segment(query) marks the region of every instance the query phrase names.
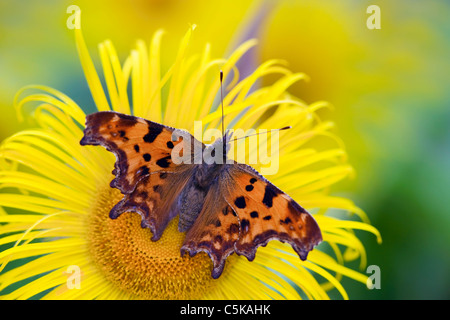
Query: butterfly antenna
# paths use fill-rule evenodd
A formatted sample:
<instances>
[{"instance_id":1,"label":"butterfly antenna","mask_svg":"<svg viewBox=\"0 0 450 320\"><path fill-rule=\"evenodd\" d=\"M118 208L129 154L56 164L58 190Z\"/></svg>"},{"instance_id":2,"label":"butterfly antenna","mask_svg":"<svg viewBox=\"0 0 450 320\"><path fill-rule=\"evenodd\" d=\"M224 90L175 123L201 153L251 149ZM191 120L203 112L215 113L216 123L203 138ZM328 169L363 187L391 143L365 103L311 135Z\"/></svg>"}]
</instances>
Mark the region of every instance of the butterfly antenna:
<instances>
[{"instance_id":1,"label":"butterfly antenna","mask_svg":"<svg viewBox=\"0 0 450 320\"><path fill-rule=\"evenodd\" d=\"M222 135L223 137L225 133L224 126L224 115L223 98L223 88L222 90L223 84L223 72L224 71L220 70L220 83L221 99L222 117Z\"/></svg>"},{"instance_id":2,"label":"butterfly antenna","mask_svg":"<svg viewBox=\"0 0 450 320\"><path fill-rule=\"evenodd\" d=\"M269 130L264 132L260 132L246 136L238 138L233 139L229 142L238 140L240 139L244 139L252 136L258 135L264 133L279 131L290 129L292 128L291 126L288 126L278 129Z\"/></svg>"}]
</instances>

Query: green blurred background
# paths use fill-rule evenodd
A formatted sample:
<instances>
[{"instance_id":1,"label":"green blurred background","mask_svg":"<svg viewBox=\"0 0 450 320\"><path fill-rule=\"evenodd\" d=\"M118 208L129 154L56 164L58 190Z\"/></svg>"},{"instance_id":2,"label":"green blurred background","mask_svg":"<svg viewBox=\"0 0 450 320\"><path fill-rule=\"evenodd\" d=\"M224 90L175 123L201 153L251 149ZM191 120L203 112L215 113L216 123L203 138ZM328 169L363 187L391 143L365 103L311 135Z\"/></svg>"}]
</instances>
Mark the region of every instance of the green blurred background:
<instances>
[{"instance_id":1,"label":"green blurred background","mask_svg":"<svg viewBox=\"0 0 450 320\"><path fill-rule=\"evenodd\" d=\"M163 28L168 32L163 41L164 61L170 62L180 39L191 23L199 25L194 34L194 47L208 41L212 43L212 57L220 57L238 43L253 21L252 33L260 42L255 53L258 59L280 58L286 60L293 71L304 72L311 77L311 82L295 84L290 91L309 103L325 99L334 105L334 111L323 111L321 116L336 121L336 130L347 146L350 161L357 173L354 179L342 182L334 187L333 192L350 198L367 213L372 223L381 233L384 241L380 246L372 234L358 233L366 247L369 265L379 265L381 272L381 289L368 290L365 286L348 279L342 281L351 299L450 299L450 93L449 86L450 61L450 4L445 1L399 0L395 1L329 0L254 1L166 0L98 1L0 1L0 140L26 127L28 123L18 123L13 107L14 94L27 84L45 84L66 93L88 112L95 110L77 55L73 32L66 27L67 7L74 4L82 9L82 27L88 47L97 66L99 61L97 43L111 38L123 62L138 38L149 41L155 29ZM381 8L381 30L370 30L366 27L367 7L374 4Z\"/></svg>"}]
</instances>

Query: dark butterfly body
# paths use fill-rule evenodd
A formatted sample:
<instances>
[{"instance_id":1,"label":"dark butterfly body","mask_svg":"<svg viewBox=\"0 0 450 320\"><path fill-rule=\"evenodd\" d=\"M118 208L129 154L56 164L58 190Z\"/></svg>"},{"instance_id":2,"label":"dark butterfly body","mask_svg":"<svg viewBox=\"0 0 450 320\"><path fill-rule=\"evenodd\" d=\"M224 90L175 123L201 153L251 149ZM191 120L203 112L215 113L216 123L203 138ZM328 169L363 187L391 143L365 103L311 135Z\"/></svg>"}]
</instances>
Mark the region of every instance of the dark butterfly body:
<instances>
[{"instance_id":1,"label":"dark butterfly body","mask_svg":"<svg viewBox=\"0 0 450 320\"><path fill-rule=\"evenodd\" d=\"M113 173L116 177L111 183L111 187L117 188L124 194L124 198L111 210L110 217L114 219L124 212L138 212L142 218L142 227L150 228L153 235L152 240L157 241L172 218L179 214L179 232L186 232L185 240L181 248L182 255L187 252L192 256L201 251L207 252L213 262L212 278L217 278L221 275L227 257L234 252L246 256L251 262L255 257L256 249L274 239L289 243L301 258L305 260L309 251L322 240L320 229L312 216L291 198L272 184L251 167L226 158L226 151L230 136L228 133L210 145L205 145L186 132L136 117L113 112L98 112L88 116L81 145L101 145L115 154L117 159ZM204 154L209 154L215 159L222 159L227 161L199 161ZM180 155L187 161L180 162L173 157Z\"/></svg>"}]
</instances>

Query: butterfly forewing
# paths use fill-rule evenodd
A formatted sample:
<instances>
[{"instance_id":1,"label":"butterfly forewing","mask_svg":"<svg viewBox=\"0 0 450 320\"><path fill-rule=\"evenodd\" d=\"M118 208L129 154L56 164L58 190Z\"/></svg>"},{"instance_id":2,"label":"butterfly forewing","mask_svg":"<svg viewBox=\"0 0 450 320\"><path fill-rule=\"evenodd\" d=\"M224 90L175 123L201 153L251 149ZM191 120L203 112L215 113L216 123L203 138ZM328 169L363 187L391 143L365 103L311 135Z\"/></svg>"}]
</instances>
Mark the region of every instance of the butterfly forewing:
<instances>
[{"instance_id":1,"label":"butterfly forewing","mask_svg":"<svg viewBox=\"0 0 450 320\"><path fill-rule=\"evenodd\" d=\"M117 177L111 182L111 186L117 188L123 193L131 193L135 188L137 183L144 177L153 172L160 171L164 171L169 172L174 170L176 166L173 162L171 156L172 149L179 143L192 143L192 141L185 142L181 136L175 141L173 141L173 133L176 129L143 119L114 112L105 111L92 114L87 116L86 127L83 138L80 143L83 145L101 145L115 154L117 159L113 173Z\"/></svg>"},{"instance_id":2,"label":"butterfly forewing","mask_svg":"<svg viewBox=\"0 0 450 320\"><path fill-rule=\"evenodd\" d=\"M174 131L182 131L140 118L113 112L99 112L87 116L85 134L80 143L84 145L101 145L116 155L116 160L114 172L115 178L111 183L111 187L117 188L126 196L110 211L110 217L114 219L124 212L138 212L142 218L142 227L150 228L153 234L152 240L158 240L161 236L169 221L177 214L176 205L177 196L191 176L192 164L186 163L175 164L171 157L173 148L182 146L186 143L192 144L196 141L191 135L185 132L178 132L178 135L173 135ZM179 137L174 141L173 137ZM192 146L188 150L193 150Z\"/></svg>"}]
</instances>

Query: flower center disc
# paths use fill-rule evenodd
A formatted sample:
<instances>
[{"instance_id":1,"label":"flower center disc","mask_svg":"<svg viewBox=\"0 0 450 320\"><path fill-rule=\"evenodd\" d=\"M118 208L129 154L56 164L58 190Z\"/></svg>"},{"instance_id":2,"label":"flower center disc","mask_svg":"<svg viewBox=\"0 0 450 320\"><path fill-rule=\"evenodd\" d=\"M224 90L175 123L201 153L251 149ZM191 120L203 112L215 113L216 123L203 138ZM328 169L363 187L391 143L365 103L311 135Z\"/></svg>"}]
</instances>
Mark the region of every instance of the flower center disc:
<instances>
[{"instance_id":1,"label":"flower center disc","mask_svg":"<svg viewBox=\"0 0 450 320\"><path fill-rule=\"evenodd\" d=\"M212 262L208 255L202 252L191 258L187 254L181 258L180 249L186 234L178 231L178 218L174 218L168 225L160 239L155 242L151 241L152 233L148 228L141 228L141 216L136 213L124 213L114 220L109 218L109 212L114 205L124 197L117 189L107 189L100 193L90 215L88 226L90 251L96 264L110 281L123 290L128 293L142 299L199 299L213 287L218 280L214 280L211 276Z\"/></svg>"}]
</instances>

